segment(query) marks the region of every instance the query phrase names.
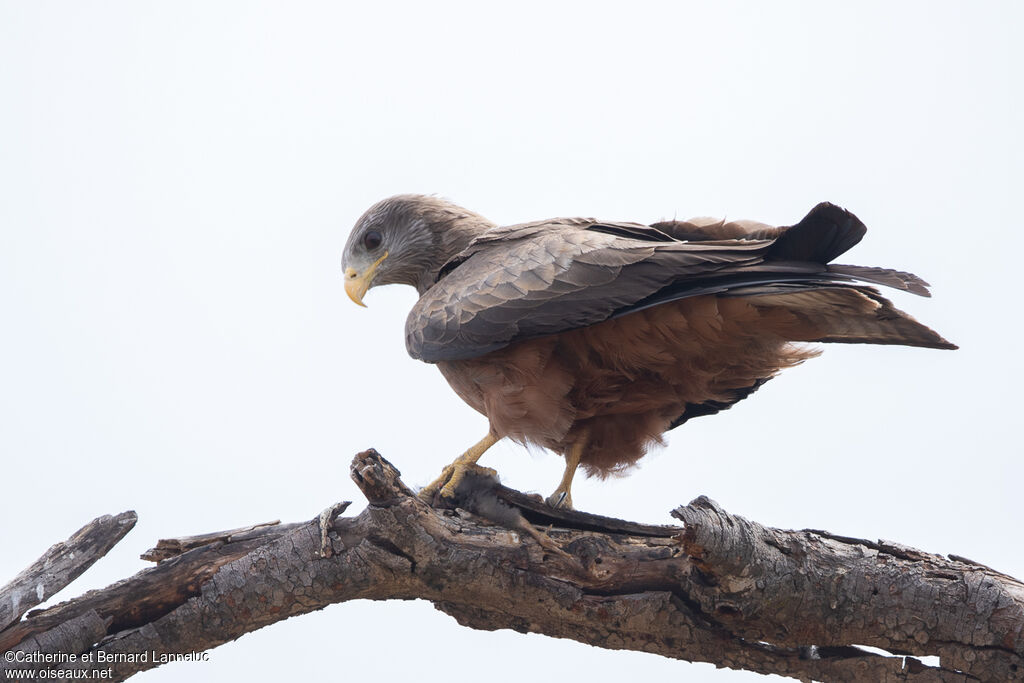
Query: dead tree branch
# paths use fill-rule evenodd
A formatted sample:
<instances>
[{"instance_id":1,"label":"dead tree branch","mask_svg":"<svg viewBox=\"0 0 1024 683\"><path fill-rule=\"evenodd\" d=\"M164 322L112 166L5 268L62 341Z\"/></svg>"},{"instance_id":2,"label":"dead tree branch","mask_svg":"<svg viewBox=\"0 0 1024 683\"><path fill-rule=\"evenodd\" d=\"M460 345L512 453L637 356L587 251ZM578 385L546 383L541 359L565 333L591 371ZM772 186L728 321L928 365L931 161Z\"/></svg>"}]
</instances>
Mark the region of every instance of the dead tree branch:
<instances>
[{"instance_id":1,"label":"dead tree branch","mask_svg":"<svg viewBox=\"0 0 1024 683\"><path fill-rule=\"evenodd\" d=\"M16 662L0 662L0 668L112 669L112 680L198 653L280 620L351 599L427 599L468 627L490 630L505 628L569 638L605 648L638 650L726 667L822 681L1024 681L1024 583L955 555L948 559L895 544L843 537L816 530L788 531L769 528L730 514L703 496L673 512L683 527L641 525L577 512L554 511L538 500L482 479L469 479L452 509L437 509L419 501L388 462L371 450L355 456L351 474L370 503L359 516L338 517L345 503L308 522L288 525L272 524L161 542L144 556L160 563L109 587L7 623L0 633L0 650L19 653ZM93 522L110 530L99 557L123 536L133 513ZM0 592L6 609L12 593L36 584L45 557ZM938 655L940 666L926 666L914 656ZM880 647L892 655L872 654L856 645Z\"/></svg>"},{"instance_id":2,"label":"dead tree branch","mask_svg":"<svg viewBox=\"0 0 1024 683\"><path fill-rule=\"evenodd\" d=\"M53 545L39 559L0 590L0 630L18 620L26 612L58 592L79 576L97 560L102 557L134 527L138 517L132 510L116 516L104 516L96 519L81 528L66 541Z\"/></svg>"}]
</instances>

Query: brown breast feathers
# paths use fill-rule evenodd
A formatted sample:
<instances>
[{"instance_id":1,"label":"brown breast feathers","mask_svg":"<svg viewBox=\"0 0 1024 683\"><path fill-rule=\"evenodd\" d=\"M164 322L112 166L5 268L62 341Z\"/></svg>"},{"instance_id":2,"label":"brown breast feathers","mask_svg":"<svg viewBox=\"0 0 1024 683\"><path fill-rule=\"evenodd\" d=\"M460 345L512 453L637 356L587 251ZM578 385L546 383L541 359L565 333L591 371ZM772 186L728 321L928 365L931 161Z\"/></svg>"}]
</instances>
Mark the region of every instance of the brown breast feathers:
<instances>
[{"instance_id":1,"label":"brown breast feathers","mask_svg":"<svg viewBox=\"0 0 1024 683\"><path fill-rule=\"evenodd\" d=\"M782 308L755 306L743 298L703 296L675 301L587 327L518 343L474 359L440 362L438 366L455 391L471 406L488 417L495 435L538 444L563 454L585 429L588 437L582 463L590 473L604 476L628 467L641 457L650 445L661 442L661 434L690 416L717 412L741 399L778 372L818 353L788 343L788 339L815 338L813 329L798 330L802 323Z\"/></svg>"}]
</instances>

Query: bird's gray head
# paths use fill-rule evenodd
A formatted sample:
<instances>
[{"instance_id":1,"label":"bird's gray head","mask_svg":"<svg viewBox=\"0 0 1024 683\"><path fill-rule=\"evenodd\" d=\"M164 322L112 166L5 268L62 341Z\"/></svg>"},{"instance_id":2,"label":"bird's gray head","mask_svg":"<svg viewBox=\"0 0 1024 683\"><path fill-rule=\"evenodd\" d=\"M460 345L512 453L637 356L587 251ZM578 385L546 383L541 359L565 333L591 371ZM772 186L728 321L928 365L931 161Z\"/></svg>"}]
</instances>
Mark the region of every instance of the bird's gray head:
<instances>
[{"instance_id":1,"label":"bird's gray head","mask_svg":"<svg viewBox=\"0 0 1024 683\"><path fill-rule=\"evenodd\" d=\"M478 215L439 198L412 194L394 196L379 202L366 211L353 228L344 249L342 259L346 292L358 305L363 305L362 298L371 287L386 284L408 284L416 287L422 295L434 282L439 269L446 261L467 246L471 239L494 225Z\"/></svg>"}]
</instances>

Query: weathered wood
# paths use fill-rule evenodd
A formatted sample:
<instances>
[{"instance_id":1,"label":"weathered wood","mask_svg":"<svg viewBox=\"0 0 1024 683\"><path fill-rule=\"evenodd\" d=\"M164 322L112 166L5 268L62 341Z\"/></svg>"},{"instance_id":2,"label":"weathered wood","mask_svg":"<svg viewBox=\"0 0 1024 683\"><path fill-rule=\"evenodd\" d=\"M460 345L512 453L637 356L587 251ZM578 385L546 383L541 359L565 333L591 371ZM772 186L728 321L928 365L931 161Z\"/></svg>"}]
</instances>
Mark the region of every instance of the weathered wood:
<instances>
[{"instance_id":1,"label":"weathered wood","mask_svg":"<svg viewBox=\"0 0 1024 683\"><path fill-rule=\"evenodd\" d=\"M48 599L80 575L97 560L102 557L134 527L138 517L133 510L114 516L106 515L93 520L74 533L68 540L53 545L36 561L0 590L0 630L15 622L30 609Z\"/></svg>"},{"instance_id":2,"label":"weathered wood","mask_svg":"<svg viewBox=\"0 0 1024 683\"><path fill-rule=\"evenodd\" d=\"M519 509L526 519L535 524L545 526L553 524L565 528L627 534L642 536L669 537L679 533L679 528L667 525L649 525L563 508L554 508L547 504L539 494L527 494L501 486L494 486L494 496L509 505Z\"/></svg>"},{"instance_id":3,"label":"weathered wood","mask_svg":"<svg viewBox=\"0 0 1024 683\"><path fill-rule=\"evenodd\" d=\"M53 668L77 668L76 660L79 654L87 650L106 635L109 624L93 610L57 624L50 630L31 636L19 646L16 658L12 661L0 664L0 672L6 669L37 670ZM55 662L60 667L52 667Z\"/></svg>"},{"instance_id":4,"label":"weathered wood","mask_svg":"<svg viewBox=\"0 0 1024 683\"><path fill-rule=\"evenodd\" d=\"M0 650L13 649L26 638L55 628L64 622L92 611L109 621L109 632L140 627L155 620L179 606L192 597L200 594L202 587L222 566L303 525L299 524L277 525L270 526L257 525L251 528L206 534L211 540L208 545L194 548L176 556L170 556L158 564L101 590L89 591L78 598L30 613L26 619L0 631ZM173 547L176 541L172 539L157 547ZM153 555L156 549L150 549L143 557Z\"/></svg>"},{"instance_id":5,"label":"weathered wood","mask_svg":"<svg viewBox=\"0 0 1024 683\"><path fill-rule=\"evenodd\" d=\"M670 657L809 680L836 681L1024 681L1024 586L1015 579L983 567L892 544L841 537L821 532L775 530L729 514L704 497L674 511L684 527L656 527L512 504L519 496L488 481L470 478L451 509L435 509L420 501L400 480L398 471L372 450L356 456L351 474L372 504L354 518L326 514L305 524L269 527L229 552L220 534L211 546L194 548L107 590L24 619L23 625L48 617L44 632L51 634L61 621L93 613L109 624L104 638L86 651L113 654L156 653L156 661L95 664L95 669L112 667L115 681L160 664L163 656L195 654L274 622L350 599L427 599L466 626L489 630L505 628L569 638L607 648L640 650ZM169 590L152 583L155 571L194 559L192 571L162 575L168 583L190 578L190 590L175 592L177 604L125 619L132 606L125 601L95 602L110 591L136 595ZM198 570L209 552L231 554L210 573ZM322 553L321 519L329 521L329 553ZM940 666L928 666L907 655L939 655ZM893 656L876 655L854 646L855 642L887 649ZM543 516L545 538L525 526ZM19 640L15 647L38 646L39 635L32 642Z\"/></svg>"},{"instance_id":6,"label":"weathered wood","mask_svg":"<svg viewBox=\"0 0 1024 683\"><path fill-rule=\"evenodd\" d=\"M702 497L672 513L686 525L682 544L700 575L705 589L692 593L704 611L738 637L786 646L815 645L819 651L859 643L902 654L939 655L943 669L961 671L986 680L1021 680L1024 674L1024 583L983 566L925 552L899 544L836 536L822 531L780 531L726 513L714 502Z\"/></svg>"},{"instance_id":7,"label":"weathered wood","mask_svg":"<svg viewBox=\"0 0 1024 683\"><path fill-rule=\"evenodd\" d=\"M263 537L265 528L280 525L280 519L269 522L224 531L167 539L160 539L155 547L148 550L141 555L141 559L157 562L182 554L187 551L217 542L229 543L251 537Z\"/></svg>"}]
</instances>

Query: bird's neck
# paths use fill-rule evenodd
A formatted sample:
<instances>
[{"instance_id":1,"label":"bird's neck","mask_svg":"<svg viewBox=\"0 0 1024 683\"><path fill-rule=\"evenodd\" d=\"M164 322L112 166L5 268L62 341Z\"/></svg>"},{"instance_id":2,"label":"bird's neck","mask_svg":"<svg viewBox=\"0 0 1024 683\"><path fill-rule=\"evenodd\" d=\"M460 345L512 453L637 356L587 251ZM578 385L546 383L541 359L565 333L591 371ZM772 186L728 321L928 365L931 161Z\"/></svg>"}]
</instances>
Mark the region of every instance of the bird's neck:
<instances>
[{"instance_id":1,"label":"bird's neck","mask_svg":"<svg viewBox=\"0 0 1024 683\"><path fill-rule=\"evenodd\" d=\"M431 258L426 261L432 265L425 269L415 283L418 292L421 296L436 283L440 269L452 258L468 247L471 241L496 225L482 216L457 206L449 204L443 210L423 218L431 223L434 229L431 231L435 237L431 246L433 253Z\"/></svg>"}]
</instances>

